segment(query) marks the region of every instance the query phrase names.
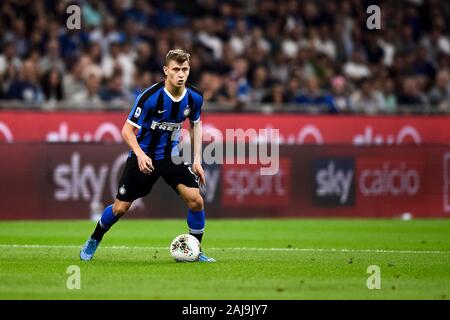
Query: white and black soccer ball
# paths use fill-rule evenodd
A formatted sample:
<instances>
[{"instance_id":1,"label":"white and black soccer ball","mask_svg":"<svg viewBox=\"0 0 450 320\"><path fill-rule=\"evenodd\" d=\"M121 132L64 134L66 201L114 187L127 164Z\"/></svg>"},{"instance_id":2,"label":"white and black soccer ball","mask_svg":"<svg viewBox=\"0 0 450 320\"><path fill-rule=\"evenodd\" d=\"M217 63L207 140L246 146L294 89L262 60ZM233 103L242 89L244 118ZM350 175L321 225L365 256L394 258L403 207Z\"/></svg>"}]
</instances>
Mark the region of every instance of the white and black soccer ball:
<instances>
[{"instance_id":1,"label":"white and black soccer ball","mask_svg":"<svg viewBox=\"0 0 450 320\"><path fill-rule=\"evenodd\" d=\"M189 234L183 234L176 237L172 242L169 249L172 257L178 262L192 262L198 260L201 250L200 243L197 238Z\"/></svg>"}]
</instances>

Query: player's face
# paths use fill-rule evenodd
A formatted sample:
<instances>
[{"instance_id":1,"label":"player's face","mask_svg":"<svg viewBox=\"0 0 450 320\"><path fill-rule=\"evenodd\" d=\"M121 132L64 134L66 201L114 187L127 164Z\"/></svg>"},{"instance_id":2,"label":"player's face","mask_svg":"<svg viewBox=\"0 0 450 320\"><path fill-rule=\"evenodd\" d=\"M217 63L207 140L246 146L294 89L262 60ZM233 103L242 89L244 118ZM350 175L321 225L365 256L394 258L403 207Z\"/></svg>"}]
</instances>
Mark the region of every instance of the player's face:
<instances>
[{"instance_id":1,"label":"player's face","mask_svg":"<svg viewBox=\"0 0 450 320\"><path fill-rule=\"evenodd\" d=\"M168 66L164 66L164 72L167 77L168 81L174 86L176 87L180 87L184 86L187 80L189 74L190 68L189 64L186 60L184 63L180 64L177 62L173 60L171 60L168 64Z\"/></svg>"}]
</instances>

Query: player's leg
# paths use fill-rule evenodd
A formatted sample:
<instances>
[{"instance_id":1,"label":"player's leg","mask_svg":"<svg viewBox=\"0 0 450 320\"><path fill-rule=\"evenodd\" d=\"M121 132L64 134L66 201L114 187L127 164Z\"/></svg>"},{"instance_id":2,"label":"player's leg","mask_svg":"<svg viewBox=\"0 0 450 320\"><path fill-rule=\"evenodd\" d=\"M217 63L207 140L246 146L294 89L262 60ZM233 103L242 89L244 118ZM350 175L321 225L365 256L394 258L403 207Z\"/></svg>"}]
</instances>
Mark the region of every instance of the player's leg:
<instances>
[{"instance_id":1,"label":"player's leg","mask_svg":"<svg viewBox=\"0 0 450 320\"><path fill-rule=\"evenodd\" d=\"M203 237L205 226L205 217L204 202L199 190L198 177L195 175L187 164L175 164L171 162L162 168L161 175L166 182L179 194L186 204L188 208L187 224L189 228L190 234L197 238L201 242ZM202 252L198 261L210 262L214 262L216 260L206 257Z\"/></svg>"},{"instance_id":2,"label":"player's leg","mask_svg":"<svg viewBox=\"0 0 450 320\"><path fill-rule=\"evenodd\" d=\"M145 196L150 192L152 187L159 177L158 170L154 170L151 174L145 174L140 171L137 161L136 156L132 155L127 161L126 165L120 178L118 191L116 197L115 202L104 209L102 216L98 222L94 231L90 238L86 242L80 252L80 258L83 260L91 260L104 235L129 209L133 201L137 199Z\"/></svg>"},{"instance_id":3,"label":"player's leg","mask_svg":"<svg viewBox=\"0 0 450 320\"><path fill-rule=\"evenodd\" d=\"M189 229L190 234L197 238L201 243L203 235L205 224L205 219L204 202L202 197L198 188L187 187L186 185L182 184L178 184L176 188L179 194L186 204L188 208L187 222Z\"/></svg>"},{"instance_id":4,"label":"player's leg","mask_svg":"<svg viewBox=\"0 0 450 320\"><path fill-rule=\"evenodd\" d=\"M132 202L122 201L118 199L115 199L115 202L111 205L105 208L101 217L97 224L93 234L92 233L91 238L96 240L100 242L103 238L104 234L128 211L131 206Z\"/></svg>"},{"instance_id":5,"label":"player's leg","mask_svg":"<svg viewBox=\"0 0 450 320\"><path fill-rule=\"evenodd\" d=\"M176 188L181 197L185 202L188 208L188 214L187 221L190 233L192 235L195 237L201 242L203 236L205 225L205 219L204 202L199 189L194 187L189 187L183 184L178 184ZM216 262L216 260L212 258L208 257L201 251L199 258L199 262Z\"/></svg>"},{"instance_id":6,"label":"player's leg","mask_svg":"<svg viewBox=\"0 0 450 320\"><path fill-rule=\"evenodd\" d=\"M80 260L91 260L93 257L98 246L103 238L104 234L128 211L132 203L133 202L127 202L116 199L113 204L105 208L101 217L97 224L95 229L93 233L87 241L80 252Z\"/></svg>"}]
</instances>

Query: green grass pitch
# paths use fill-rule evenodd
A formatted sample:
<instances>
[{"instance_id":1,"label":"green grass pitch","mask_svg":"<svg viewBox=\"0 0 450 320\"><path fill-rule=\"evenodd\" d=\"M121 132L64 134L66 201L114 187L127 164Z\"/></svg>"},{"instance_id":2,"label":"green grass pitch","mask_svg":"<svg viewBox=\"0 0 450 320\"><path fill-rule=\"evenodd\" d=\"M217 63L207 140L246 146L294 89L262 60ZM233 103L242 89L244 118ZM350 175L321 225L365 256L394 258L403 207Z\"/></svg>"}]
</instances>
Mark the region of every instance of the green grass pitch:
<instances>
[{"instance_id":1,"label":"green grass pitch","mask_svg":"<svg viewBox=\"0 0 450 320\"><path fill-rule=\"evenodd\" d=\"M134 220L125 218L115 225L105 237L92 262L81 262L78 257L79 249L93 230L95 223L88 221L28 221L0 223L0 299L234 299L450 299L450 220L350 220L344 219L208 220L203 245L205 253L217 259L218 263L177 263L172 260L167 248L174 237L187 231L186 221L182 220ZM367 281L371 274L366 271L371 264L380 267L381 289L368 290ZM81 289L67 289L67 280L72 274L67 272L70 265L79 266Z\"/></svg>"}]
</instances>

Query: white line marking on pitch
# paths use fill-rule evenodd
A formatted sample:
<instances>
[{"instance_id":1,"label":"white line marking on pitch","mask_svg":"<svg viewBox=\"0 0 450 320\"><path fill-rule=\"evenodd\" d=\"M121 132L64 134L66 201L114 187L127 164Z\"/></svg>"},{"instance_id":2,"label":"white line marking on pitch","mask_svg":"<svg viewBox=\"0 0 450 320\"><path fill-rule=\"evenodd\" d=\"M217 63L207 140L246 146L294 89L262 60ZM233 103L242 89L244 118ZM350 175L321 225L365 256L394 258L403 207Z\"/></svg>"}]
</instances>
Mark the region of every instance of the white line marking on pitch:
<instances>
[{"instance_id":1,"label":"white line marking on pitch","mask_svg":"<svg viewBox=\"0 0 450 320\"><path fill-rule=\"evenodd\" d=\"M299 252L343 252L366 253L394 253L417 254L450 254L450 251L437 251L415 250L395 250L373 249L350 249L344 248L340 249L330 248L262 248L240 247L234 247L216 248L208 248L208 250L222 250L231 251L235 250L240 251L273 251L290 252L294 251ZM0 248L48 248L50 249L55 248L70 249L75 248L79 249L83 245L45 245L23 244L0 244ZM168 250L168 247L157 247L135 246L102 246L101 249L113 249L118 250L122 249L127 250Z\"/></svg>"}]
</instances>

